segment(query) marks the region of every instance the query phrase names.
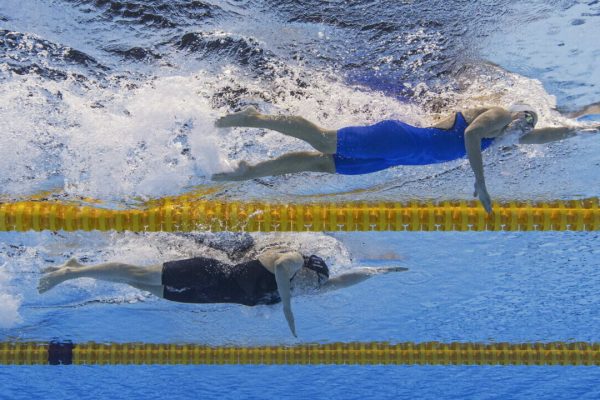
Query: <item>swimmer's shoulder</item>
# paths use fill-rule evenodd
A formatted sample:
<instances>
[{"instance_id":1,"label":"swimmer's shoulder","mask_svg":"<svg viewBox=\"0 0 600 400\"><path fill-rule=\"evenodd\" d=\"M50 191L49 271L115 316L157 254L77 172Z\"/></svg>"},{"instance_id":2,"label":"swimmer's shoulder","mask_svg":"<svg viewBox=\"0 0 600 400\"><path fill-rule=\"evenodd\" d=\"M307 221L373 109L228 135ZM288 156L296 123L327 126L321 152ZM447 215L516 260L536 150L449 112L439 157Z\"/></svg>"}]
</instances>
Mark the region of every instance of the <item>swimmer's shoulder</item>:
<instances>
[{"instance_id":1,"label":"swimmer's shoulder","mask_svg":"<svg viewBox=\"0 0 600 400\"><path fill-rule=\"evenodd\" d=\"M471 124L478 116L497 107L481 107L477 108L459 110L446 117L439 120L432 126L435 128L446 129L452 129L456 121L456 115L460 112L464 118L467 124Z\"/></svg>"},{"instance_id":2,"label":"swimmer's shoulder","mask_svg":"<svg viewBox=\"0 0 600 400\"><path fill-rule=\"evenodd\" d=\"M301 268L304 262L302 254L296 250L291 249L282 247L282 248L271 249L267 250L260 254L257 258L266 269L273 273L275 272L275 264L283 261L287 262L293 269L297 269Z\"/></svg>"},{"instance_id":3,"label":"swimmer's shoulder","mask_svg":"<svg viewBox=\"0 0 600 400\"><path fill-rule=\"evenodd\" d=\"M493 114L498 114L498 116L502 116L507 112L504 108L495 106L488 107L483 107L461 110L460 111L468 124L471 124L474 120L482 114L489 111Z\"/></svg>"}]
</instances>

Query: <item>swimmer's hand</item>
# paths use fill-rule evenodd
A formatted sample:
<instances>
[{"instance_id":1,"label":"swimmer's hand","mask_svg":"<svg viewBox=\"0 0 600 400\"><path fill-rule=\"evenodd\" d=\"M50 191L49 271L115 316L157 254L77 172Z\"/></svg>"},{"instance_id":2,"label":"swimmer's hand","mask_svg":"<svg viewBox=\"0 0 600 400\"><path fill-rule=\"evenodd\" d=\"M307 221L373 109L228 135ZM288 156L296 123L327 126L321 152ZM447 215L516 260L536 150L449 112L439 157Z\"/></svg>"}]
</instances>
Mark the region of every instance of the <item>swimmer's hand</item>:
<instances>
[{"instance_id":1,"label":"swimmer's hand","mask_svg":"<svg viewBox=\"0 0 600 400\"><path fill-rule=\"evenodd\" d=\"M487 191L485 184L480 182L476 181L474 187L474 197L478 197L483 206L487 213L492 213L491 197Z\"/></svg>"},{"instance_id":2,"label":"swimmer's hand","mask_svg":"<svg viewBox=\"0 0 600 400\"><path fill-rule=\"evenodd\" d=\"M401 272L408 271L407 268L396 266L384 266L380 267L366 267L354 268L348 271L330 278L320 289L321 292L326 291L335 290L352 286L377 275L395 272Z\"/></svg>"},{"instance_id":3,"label":"swimmer's hand","mask_svg":"<svg viewBox=\"0 0 600 400\"><path fill-rule=\"evenodd\" d=\"M588 134L596 134L600 133L600 124L596 124L589 127L584 128L579 130L579 133Z\"/></svg>"},{"instance_id":4,"label":"swimmer's hand","mask_svg":"<svg viewBox=\"0 0 600 400\"><path fill-rule=\"evenodd\" d=\"M403 272L408 271L408 268L402 267L375 267L376 273L380 273L382 274L394 272Z\"/></svg>"},{"instance_id":5,"label":"swimmer's hand","mask_svg":"<svg viewBox=\"0 0 600 400\"><path fill-rule=\"evenodd\" d=\"M284 313L290 330L293 335L293 336L297 338L297 336L293 314L292 315L291 309L286 310L284 305Z\"/></svg>"}]
</instances>

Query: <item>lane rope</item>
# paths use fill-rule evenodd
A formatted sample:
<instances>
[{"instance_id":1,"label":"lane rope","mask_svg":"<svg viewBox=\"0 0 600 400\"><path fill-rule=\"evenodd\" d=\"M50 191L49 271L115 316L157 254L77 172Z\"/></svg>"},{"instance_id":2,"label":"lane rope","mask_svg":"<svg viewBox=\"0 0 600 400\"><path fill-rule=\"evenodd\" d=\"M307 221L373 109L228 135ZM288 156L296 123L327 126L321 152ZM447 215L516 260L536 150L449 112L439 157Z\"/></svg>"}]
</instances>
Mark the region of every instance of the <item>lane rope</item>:
<instances>
[{"instance_id":1,"label":"lane rope","mask_svg":"<svg viewBox=\"0 0 600 400\"><path fill-rule=\"evenodd\" d=\"M595 366L600 366L600 343L574 342L516 343L471 343L455 342L451 343L429 342L416 343L410 342L392 344L385 342L363 342L320 344L309 344L289 346L263 346L253 347L219 346L215 347L193 344L111 343L31 342L0 342L0 365L131 365L154 364L177 365L189 364L198 365L353 365L458 365Z\"/></svg>"},{"instance_id":2,"label":"lane rope","mask_svg":"<svg viewBox=\"0 0 600 400\"><path fill-rule=\"evenodd\" d=\"M28 201L0 203L0 231L84 230L146 231L244 231L249 232L356 231L600 231L600 210L598 198L536 202L514 201L494 204L494 214L488 215L476 201L408 202L361 202L286 204L255 202L226 202L210 200L191 200L184 196L153 201L143 208L120 210L102 208L97 206L84 206L51 201Z\"/></svg>"}]
</instances>

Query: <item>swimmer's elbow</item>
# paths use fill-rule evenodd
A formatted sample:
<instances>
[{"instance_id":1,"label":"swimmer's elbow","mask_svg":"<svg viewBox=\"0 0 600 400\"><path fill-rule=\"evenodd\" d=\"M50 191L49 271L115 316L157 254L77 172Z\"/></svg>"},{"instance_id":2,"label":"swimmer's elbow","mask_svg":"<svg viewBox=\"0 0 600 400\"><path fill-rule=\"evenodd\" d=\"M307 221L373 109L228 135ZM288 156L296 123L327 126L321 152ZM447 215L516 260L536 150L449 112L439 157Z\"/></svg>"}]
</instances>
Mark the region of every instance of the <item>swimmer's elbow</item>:
<instances>
[{"instance_id":1,"label":"swimmer's elbow","mask_svg":"<svg viewBox=\"0 0 600 400\"><path fill-rule=\"evenodd\" d=\"M478 128L472 129L467 128L465 131L465 142L481 140L483 137L484 130Z\"/></svg>"}]
</instances>

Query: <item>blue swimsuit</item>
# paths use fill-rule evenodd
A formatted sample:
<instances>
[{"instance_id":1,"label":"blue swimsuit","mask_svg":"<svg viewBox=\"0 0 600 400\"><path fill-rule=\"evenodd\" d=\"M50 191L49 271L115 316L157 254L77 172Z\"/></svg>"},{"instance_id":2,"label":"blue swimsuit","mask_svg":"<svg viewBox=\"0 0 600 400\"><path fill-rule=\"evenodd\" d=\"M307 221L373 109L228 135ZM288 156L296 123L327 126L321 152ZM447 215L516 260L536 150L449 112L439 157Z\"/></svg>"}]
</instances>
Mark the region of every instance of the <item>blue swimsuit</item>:
<instances>
[{"instance_id":1,"label":"blue swimsuit","mask_svg":"<svg viewBox=\"0 0 600 400\"><path fill-rule=\"evenodd\" d=\"M354 127L346 127L337 131L337 152L333 155L337 174L353 175L369 173L400 165L424 165L452 161L466 156L466 150L464 142L464 133L468 125L461 113L457 111L453 127L448 130L437 128L423 128L415 127L397 120L386 120L370 126ZM483 151L492 144L494 138L483 138L480 143Z\"/></svg>"}]
</instances>

